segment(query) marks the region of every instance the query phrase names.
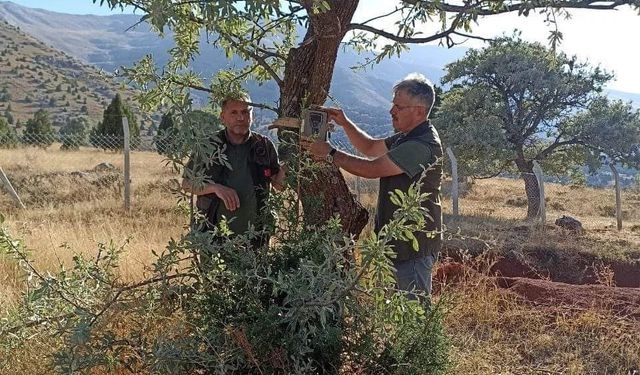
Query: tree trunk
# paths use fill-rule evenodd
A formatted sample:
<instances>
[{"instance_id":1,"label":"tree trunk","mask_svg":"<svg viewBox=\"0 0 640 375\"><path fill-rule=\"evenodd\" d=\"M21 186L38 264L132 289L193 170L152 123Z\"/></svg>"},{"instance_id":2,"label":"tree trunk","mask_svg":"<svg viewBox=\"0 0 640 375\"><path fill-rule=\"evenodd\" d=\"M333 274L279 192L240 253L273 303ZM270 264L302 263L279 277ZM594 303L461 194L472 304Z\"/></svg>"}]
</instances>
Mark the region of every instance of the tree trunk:
<instances>
[{"instance_id":1,"label":"tree trunk","mask_svg":"<svg viewBox=\"0 0 640 375\"><path fill-rule=\"evenodd\" d=\"M313 14L310 0L304 3L310 16L310 24L303 41L300 46L291 50L285 66L283 83L280 89L280 97L279 112L282 117L300 117L304 105L322 105L327 98L339 48L348 26L358 5L358 0L335 0L329 2L332 10L319 14ZM336 214L340 215L344 231L357 237L368 221L368 213L349 190L341 173L335 166L327 166L301 187L306 223L321 224ZM282 145L279 151L285 160L290 160L295 149ZM280 131L279 136L282 141L292 142L286 132Z\"/></svg>"},{"instance_id":2,"label":"tree trunk","mask_svg":"<svg viewBox=\"0 0 640 375\"><path fill-rule=\"evenodd\" d=\"M527 198L527 219L532 219L538 216L540 206L540 191L537 179L533 171L533 164L530 162L525 160L523 156L516 159L516 165L520 173L525 185L525 191Z\"/></svg>"}]
</instances>

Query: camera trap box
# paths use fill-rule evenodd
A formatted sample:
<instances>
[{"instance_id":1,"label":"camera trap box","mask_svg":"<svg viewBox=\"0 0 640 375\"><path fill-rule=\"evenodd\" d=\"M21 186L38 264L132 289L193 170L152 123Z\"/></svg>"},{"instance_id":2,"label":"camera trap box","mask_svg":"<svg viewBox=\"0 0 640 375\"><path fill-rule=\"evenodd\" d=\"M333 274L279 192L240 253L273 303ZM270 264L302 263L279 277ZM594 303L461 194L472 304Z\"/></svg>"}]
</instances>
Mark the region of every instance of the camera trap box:
<instances>
[{"instance_id":1,"label":"camera trap box","mask_svg":"<svg viewBox=\"0 0 640 375\"><path fill-rule=\"evenodd\" d=\"M306 137L311 138L327 140L329 131L328 120L328 115L326 112L318 110L306 109L303 113L303 121L302 125L301 134Z\"/></svg>"}]
</instances>

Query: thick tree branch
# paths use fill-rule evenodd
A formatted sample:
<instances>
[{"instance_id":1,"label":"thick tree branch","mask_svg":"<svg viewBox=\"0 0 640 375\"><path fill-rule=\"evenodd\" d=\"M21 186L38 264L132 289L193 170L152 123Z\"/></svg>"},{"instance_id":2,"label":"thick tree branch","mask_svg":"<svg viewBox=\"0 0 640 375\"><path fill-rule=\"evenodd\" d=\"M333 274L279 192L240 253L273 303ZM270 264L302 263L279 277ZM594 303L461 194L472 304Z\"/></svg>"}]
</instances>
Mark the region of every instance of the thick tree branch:
<instances>
[{"instance_id":1,"label":"thick tree branch","mask_svg":"<svg viewBox=\"0 0 640 375\"><path fill-rule=\"evenodd\" d=\"M456 23L452 24L448 29L430 36L420 38L404 37L379 29L375 28L366 24L378 18L388 16L403 8L399 8L389 13L360 23L353 23L349 25L349 30L360 30L372 33L400 43L414 44L421 43L426 43L441 39L453 34L461 35L461 36L483 40L491 40L486 38L456 32L457 27ZM425 7L433 4L435 8L448 13L455 13L459 17L465 15L472 15L487 16L513 12L517 12L527 9L532 9L531 4L523 2L507 5L500 9L490 9L485 6L489 2L479 1L474 5L457 5L446 3L424 2L419 3ZM582 1L559 1L552 4L554 8L584 9L601 10L612 10L624 5L637 5L637 1L631 0L610 1L590 0L584 0ZM532 8L550 8L551 4L538 3Z\"/></svg>"},{"instance_id":2,"label":"thick tree branch","mask_svg":"<svg viewBox=\"0 0 640 375\"><path fill-rule=\"evenodd\" d=\"M488 175L479 176L477 175L472 175L473 178L478 179L488 179L497 177L500 173L504 172L504 170L514 161L512 160L507 160L494 174Z\"/></svg>"},{"instance_id":3,"label":"thick tree branch","mask_svg":"<svg viewBox=\"0 0 640 375\"><path fill-rule=\"evenodd\" d=\"M578 144L580 140L576 137L566 141L556 142L550 145L546 148L538 153L533 159L536 160L543 160L545 159L554 152L560 147L568 145Z\"/></svg>"},{"instance_id":4,"label":"thick tree branch","mask_svg":"<svg viewBox=\"0 0 640 375\"><path fill-rule=\"evenodd\" d=\"M181 82L177 80L173 79L169 79L170 82L179 85L204 92L213 93L213 90L209 89L209 88L193 84ZM278 109L265 104L260 103L256 103L250 102L249 105L253 107L265 109L270 110L276 113L277 114L278 113Z\"/></svg>"}]
</instances>

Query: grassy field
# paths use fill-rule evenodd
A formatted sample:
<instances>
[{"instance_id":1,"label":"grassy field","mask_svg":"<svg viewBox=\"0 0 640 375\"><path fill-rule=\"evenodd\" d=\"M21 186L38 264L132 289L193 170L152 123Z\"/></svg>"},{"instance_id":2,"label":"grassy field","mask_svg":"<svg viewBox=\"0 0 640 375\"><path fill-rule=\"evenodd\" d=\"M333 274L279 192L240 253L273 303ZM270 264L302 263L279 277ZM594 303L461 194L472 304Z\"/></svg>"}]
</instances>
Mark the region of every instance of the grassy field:
<instances>
[{"instance_id":1,"label":"grassy field","mask_svg":"<svg viewBox=\"0 0 640 375\"><path fill-rule=\"evenodd\" d=\"M61 264L68 264L75 253L95 254L99 242L106 243L113 240L117 245L128 241L126 256L120 266L123 280L141 279L152 259L151 251L163 249L171 237L177 236L182 232L187 220L176 207L176 200L170 192L170 180L179 176L166 166L161 156L154 153L136 153L131 157L132 207L130 214L125 212L122 190L122 178L99 181L71 176L70 172L89 171L102 162L110 163L122 171L123 154L92 150L83 150L76 152L48 151L34 149L0 150L2 165L28 209L23 210L16 207L8 194L0 193L0 211L5 217L5 223L16 237L21 238L34 255L37 265L46 269ZM11 301L15 299L20 278L15 265L0 262L0 300ZM4 302L0 311L12 304Z\"/></svg>"},{"instance_id":2,"label":"grassy field","mask_svg":"<svg viewBox=\"0 0 640 375\"><path fill-rule=\"evenodd\" d=\"M68 264L75 253L95 254L99 242L114 241L119 244L129 241L119 272L124 280L136 280L144 277L153 259L151 251L163 249L169 240L184 232L187 219L176 204L177 197L170 192L179 174L166 165L161 156L151 153L132 153L132 208L129 214L123 210L122 180L118 173L99 175L88 172L103 161L122 168L122 154L91 150L62 152L53 147L48 150L34 149L0 150L0 164L22 197L28 209L17 209L7 194L0 194L0 211L5 217L5 224L17 238L21 238L32 252L38 266L43 269L56 268L58 264ZM550 308L526 304L495 286L485 274L468 273L454 283L443 286L447 302L446 328L453 344L451 374L574 374L597 373L621 374L640 367L640 322L599 309ZM613 210L615 199L613 189L597 189L549 184L546 188L548 225L561 215L571 215L582 221L587 233L579 238L567 237L550 230L547 234L536 232L524 237L517 237L521 244L535 244L574 251L577 249L606 258L637 259L640 251L640 192L623 191L624 229L617 232ZM514 238L514 229L522 226L526 208L522 182L517 180L494 179L476 182L467 188L460 202L461 218L450 218L450 199L444 201L449 235L458 238L479 238L495 250ZM0 317L19 300L24 278L16 264L0 257ZM13 368L0 369L0 374L43 373L42 367L36 364L46 350L47 344L41 342L17 352ZM370 208L375 205L375 182L358 181L361 201ZM352 176L346 176L353 187L356 183ZM82 177L71 172L87 172Z\"/></svg>"}]
</instances>

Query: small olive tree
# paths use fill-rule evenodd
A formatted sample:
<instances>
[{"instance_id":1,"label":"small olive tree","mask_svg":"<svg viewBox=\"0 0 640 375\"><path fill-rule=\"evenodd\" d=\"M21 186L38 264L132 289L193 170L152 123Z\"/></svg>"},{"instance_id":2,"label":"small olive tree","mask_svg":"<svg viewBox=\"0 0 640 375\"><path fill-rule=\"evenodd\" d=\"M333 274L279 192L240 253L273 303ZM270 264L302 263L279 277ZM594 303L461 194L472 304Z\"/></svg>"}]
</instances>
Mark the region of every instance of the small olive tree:
<instances>
[{"instance_id":1,"label":"small olive tree","mask_svg":"<svg viewBox=\"0 0 640 375\"><path fill-rule=\"evenodd\" d=\"M499 38L482 49L472 49L461 59L448 65L443 82L454 86L445 94L435 122L445 143L453 149L465 174L478 177L494 176L504 172L518 172L524 181L528 204L528 218L538 213L539 199L538 183L532 169L534 161L540 161L546 172L565 176L569 171L575 173L585 164L595 171L602 163L601 155L606 154L621 162L634 166L640 165L640 113L628 104L608 100L600 94L604 85L612 76L598 67L594 67L538 43L525 42L517 38Z\"/></svg>"}]
</instances>

